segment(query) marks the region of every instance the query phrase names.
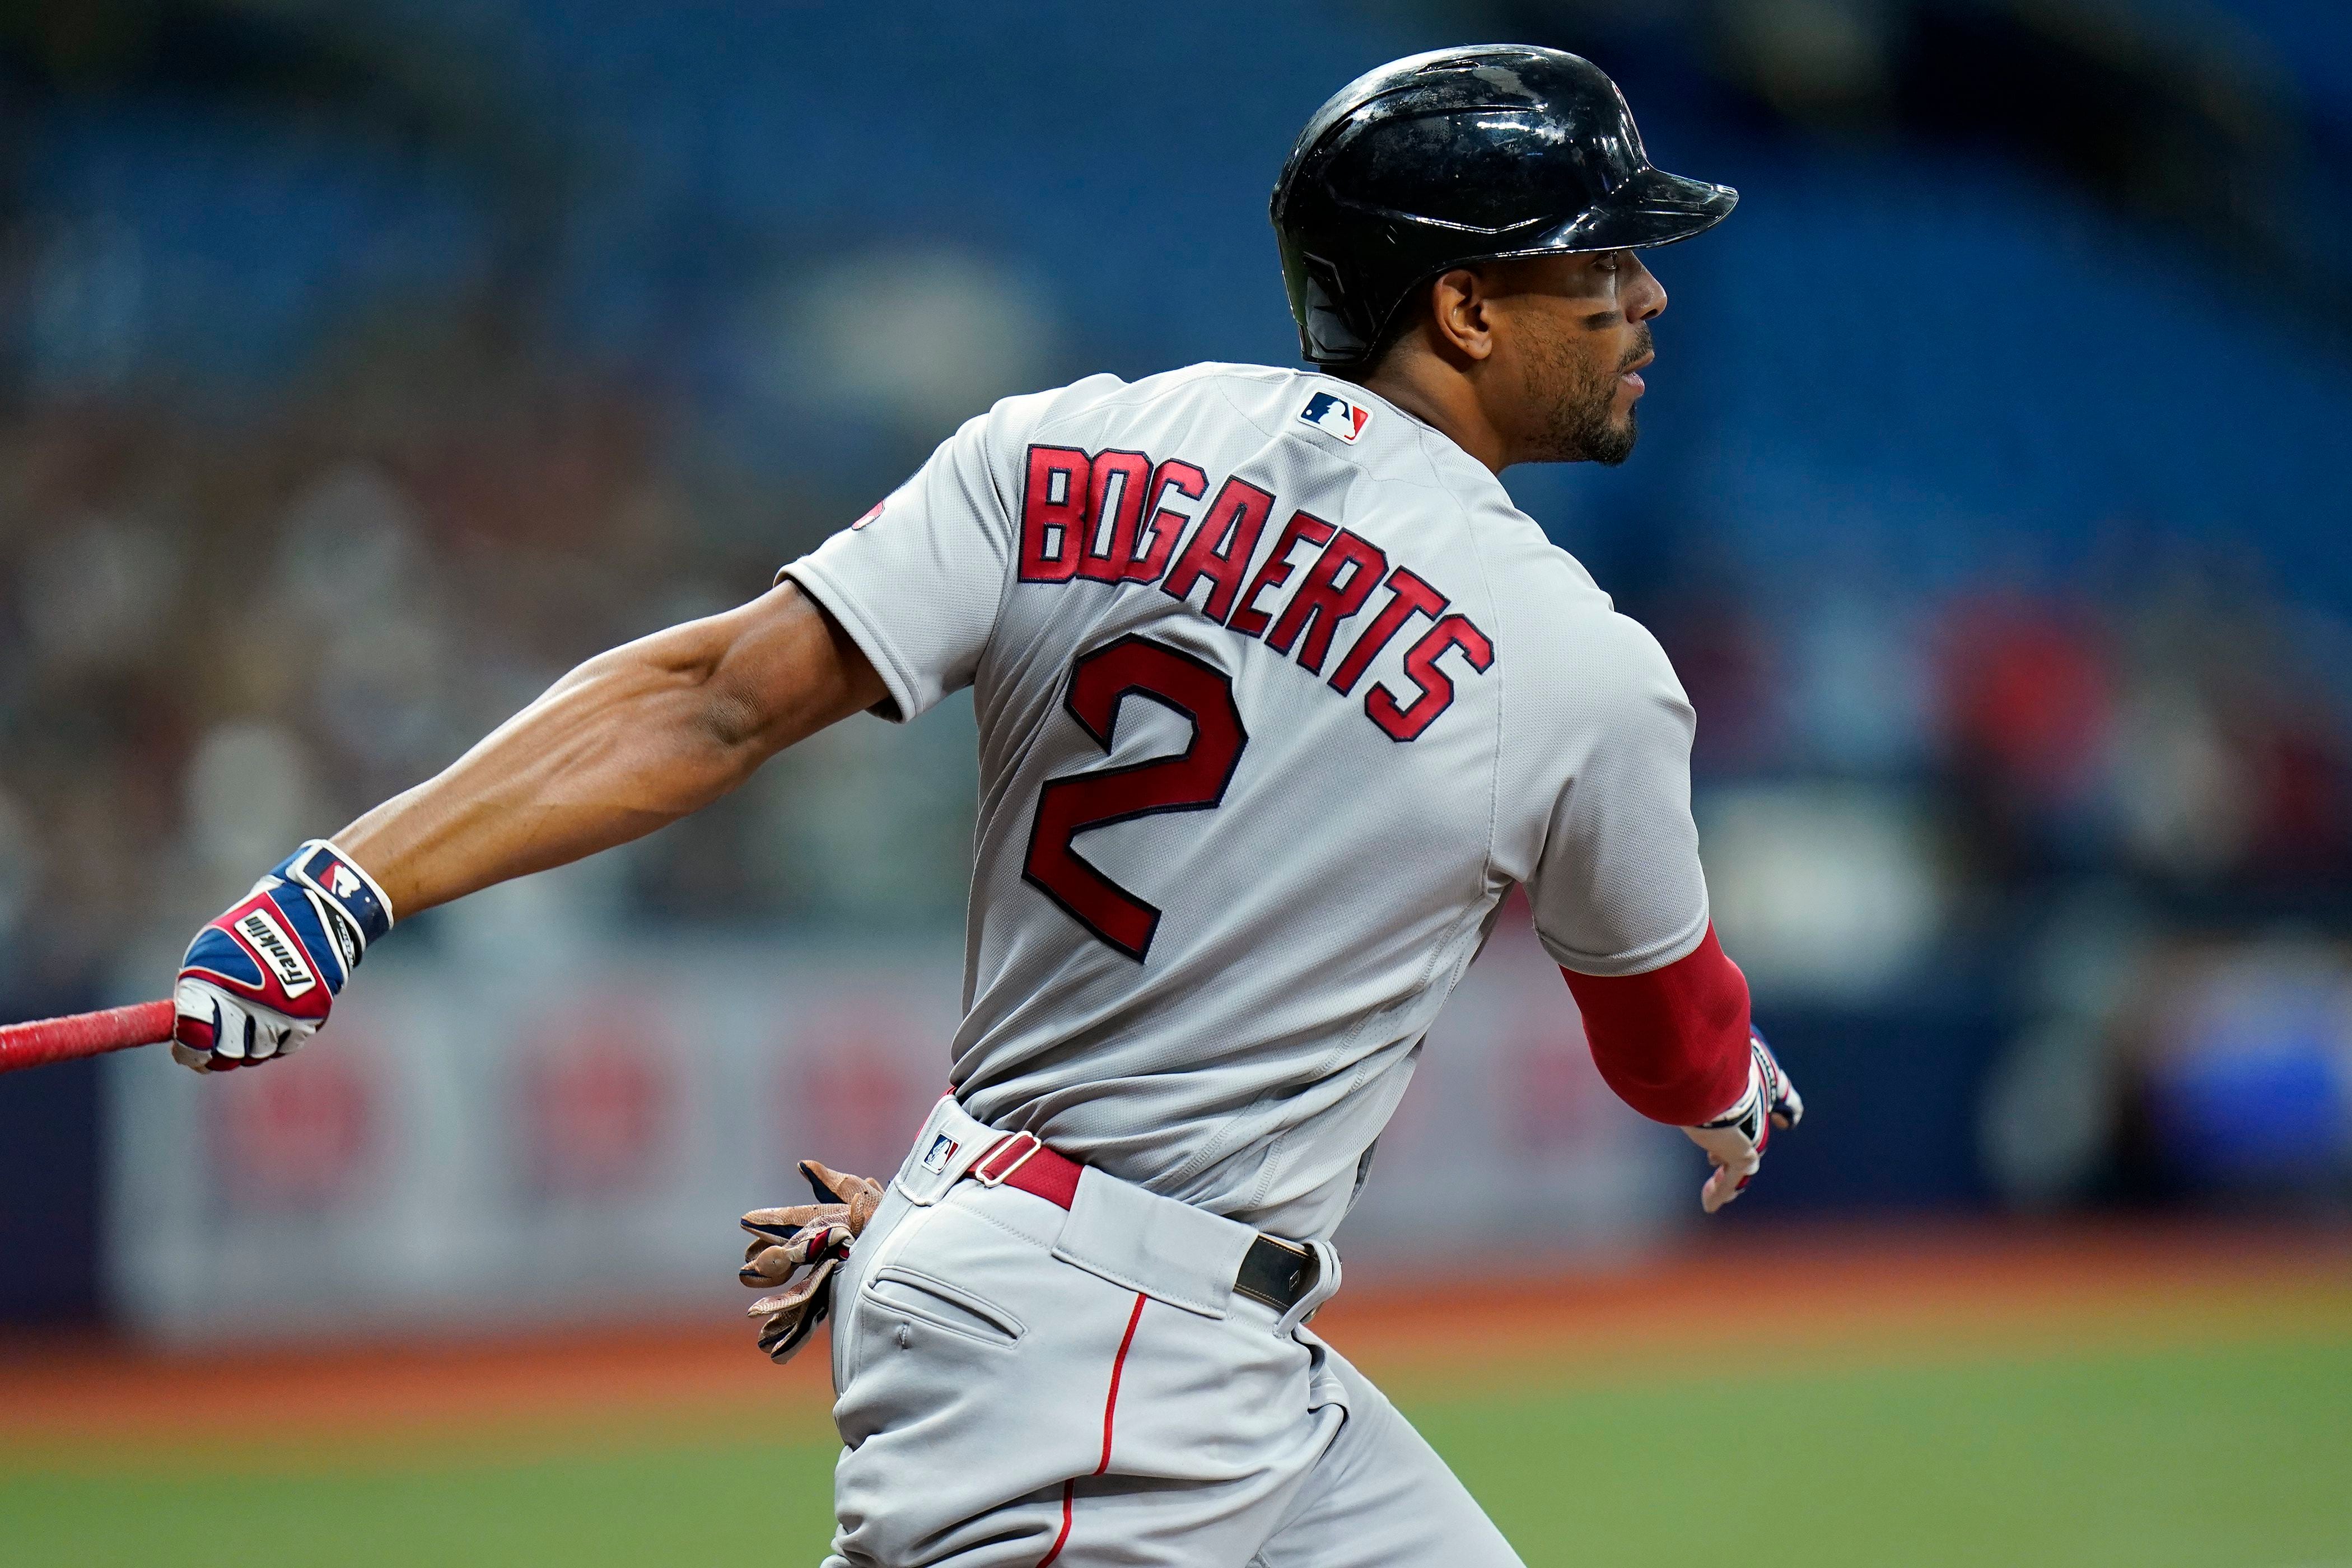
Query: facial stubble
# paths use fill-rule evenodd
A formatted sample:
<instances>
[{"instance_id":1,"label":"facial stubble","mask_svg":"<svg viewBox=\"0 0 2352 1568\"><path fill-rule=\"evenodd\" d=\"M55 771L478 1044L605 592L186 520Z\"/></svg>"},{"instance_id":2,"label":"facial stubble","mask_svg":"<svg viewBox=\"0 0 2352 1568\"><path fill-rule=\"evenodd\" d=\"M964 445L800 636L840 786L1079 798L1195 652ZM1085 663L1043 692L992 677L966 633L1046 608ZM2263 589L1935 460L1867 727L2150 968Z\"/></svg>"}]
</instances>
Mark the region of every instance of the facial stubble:
<instances>
[{"instance_id":1,"label":"facial stubble","mask_svg":"<svg viewBox=\"0 0 2352 1568\"><path fill-rule=\"evenodd\" d=\"M1558 462L1593 461L1608 467L1621 465L1631 454L1638 437L1637 409L1629 406L1621 423L1611 416L1622 374L1652 352L1652 335L1644 324L1625 353L1613 364L1599 365L1576 353L1567 337L1546 338L1540 344L1535 394L1543 400L1546 416L1539 438L1543 455L1537 460Z\"/></svg>"}]
</instances>

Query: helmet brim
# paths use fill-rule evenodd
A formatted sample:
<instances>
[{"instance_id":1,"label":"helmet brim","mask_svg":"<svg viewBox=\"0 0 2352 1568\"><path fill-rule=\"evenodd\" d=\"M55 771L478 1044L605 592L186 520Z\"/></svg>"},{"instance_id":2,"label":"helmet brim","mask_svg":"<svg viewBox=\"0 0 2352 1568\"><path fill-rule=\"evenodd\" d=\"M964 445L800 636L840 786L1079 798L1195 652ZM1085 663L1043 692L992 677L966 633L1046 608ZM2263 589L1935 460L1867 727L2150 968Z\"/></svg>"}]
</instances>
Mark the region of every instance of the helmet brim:
<instances>
[{"instance_id":1,"label":"helmet brim","mask_svg":"<svg viewBox=\"0 0 2352 1568\"><path fill-rule=\"evenodd\" d=\"M1319 284L1308 279L1293 302L1294 315L1300 319L1303 356L1323 367L1360 364L1386 336L1391 322L1415 291L1452 268L1538 257L1654 247L1690 238L1715 226L1730 214L1739 200L1737 189L1644 166L1582 215L1548 227L1532 225L1517 233L1495 237L1492 247L1436 265L1402 290L1372 330L1364 333L1349 323Z\"/></svg>"},{"instance_id":2,"label":"helmet brim","mask_svg":"<svg viewBox=\"0 0 2352 1568\"><path fill-rule=\"evenodd\" d=\"M1704 232L1729 215L1739 199L1732 187L1674 174L1651 167L1631 177L1581 215L1501 254L1513 257L1651 247L1675 243Z\"/></svg>"}]
</instances>

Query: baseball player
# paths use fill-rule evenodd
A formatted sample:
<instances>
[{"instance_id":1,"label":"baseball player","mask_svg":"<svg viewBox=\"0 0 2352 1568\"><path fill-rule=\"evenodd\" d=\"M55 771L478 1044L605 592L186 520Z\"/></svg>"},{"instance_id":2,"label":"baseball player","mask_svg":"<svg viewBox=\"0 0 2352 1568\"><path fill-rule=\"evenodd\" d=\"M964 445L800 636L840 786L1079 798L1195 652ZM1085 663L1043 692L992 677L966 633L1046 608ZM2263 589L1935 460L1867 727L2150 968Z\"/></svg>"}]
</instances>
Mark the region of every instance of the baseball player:
<instances>
[{"instance_id":1,"label":"baseball player","mask_svg":"<svg viewBox=\"0 0 2352 1568\"><path fill-rule=\"evenodd\" d=\"M294 853L194 941L176 989L179 1060L215 1072L284 1056L309 1038L367 949L406 914L638 837L726 794L782 747L863 710L906 722L967 686L978 707L982 785L961 1022L942 1097L887 1184L806 1164L819 1203L747 1215L762 1344L781 1360L829 1315L840 1436L833 1564L1493 1565L1519 1561L1458 1481L1377 1390L1305 1325L1341 1283L1331 1239L1412 1072L1426 1030L1517 886L1566 978L1606 1081L1643 1115L1687 1129L1713 1161L1704 1207L1730 1201L1801 1103L1749 1024L1748 987L1713 936L1687 794L1693 712L1661 647L1513 505L1496 476L1514 462L1625 459L1664 292L1639 253L1696 235L1732 211L1735 192L1654 169L1615 84L1585 59L1546 49L1485 46L1411 57L1352 82L1309 120L1281 173L1271 211L1308 372L1218 363L1009 398L964 426L905 484L741 606L593 658L438 776ZM1431 1205L1423 1245L1441 1265L1450 1245L1444 1203Z\"/></svg>"}]
</instances>

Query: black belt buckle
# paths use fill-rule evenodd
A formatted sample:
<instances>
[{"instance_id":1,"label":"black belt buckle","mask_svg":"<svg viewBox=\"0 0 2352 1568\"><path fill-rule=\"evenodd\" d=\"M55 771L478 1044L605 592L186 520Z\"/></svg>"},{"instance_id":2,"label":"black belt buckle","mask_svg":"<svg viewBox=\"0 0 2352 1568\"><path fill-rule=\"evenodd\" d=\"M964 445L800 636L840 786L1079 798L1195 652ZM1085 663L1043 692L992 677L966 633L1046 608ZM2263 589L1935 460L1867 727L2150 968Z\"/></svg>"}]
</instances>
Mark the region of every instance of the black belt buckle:
<instances>
[{"instance_id":1,"label":"black belt buckle","mask_svg":"<svg viewBox=\"0 0 2352 1568\"><path fill-rule=\"evenodd\" d=\"M1254 1239L1239 1268L1234 1292L1286 1312L1312 1289L1319 1276L1319 1260L1315 1253L1304 1246L1260 1234Z\"/></svg>"}]
</instances>

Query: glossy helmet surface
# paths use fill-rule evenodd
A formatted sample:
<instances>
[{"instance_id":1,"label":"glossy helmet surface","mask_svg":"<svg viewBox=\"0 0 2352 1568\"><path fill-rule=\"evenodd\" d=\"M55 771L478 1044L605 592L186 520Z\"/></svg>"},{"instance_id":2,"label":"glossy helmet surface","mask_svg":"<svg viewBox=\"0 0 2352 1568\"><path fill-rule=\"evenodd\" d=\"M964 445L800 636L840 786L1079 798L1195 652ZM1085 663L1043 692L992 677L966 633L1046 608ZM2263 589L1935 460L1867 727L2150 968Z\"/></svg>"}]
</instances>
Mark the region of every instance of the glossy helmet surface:
<instances>
[{"instance_id":1,"label":"glossy helmet surface","mask_svg":"<svg viewBox=\"0 0 2352 1568\"><path fill-rule=\"evenodd\" d=\"M1454 266L1507 258L1654 247L1690 237L1723 219L1738 200L1732 188L1664 173L1651 165L1623 95L1606 74L1580 56L1530 46L1481 46L1438 50L1393 61L1349 83L1319 109L1298 136L1276 186L1270 211L1304 357L1318 364L1344 366L1365 359L1413 289Z\"/></svg>"}]
</instances>

